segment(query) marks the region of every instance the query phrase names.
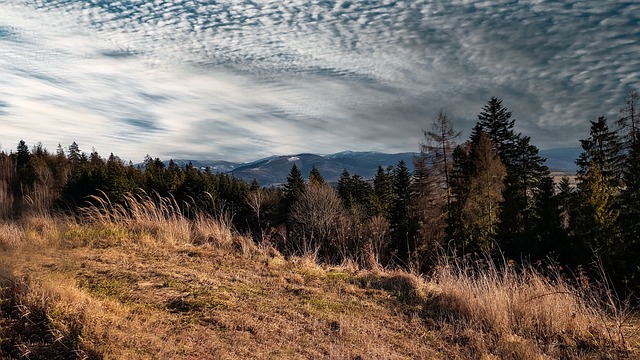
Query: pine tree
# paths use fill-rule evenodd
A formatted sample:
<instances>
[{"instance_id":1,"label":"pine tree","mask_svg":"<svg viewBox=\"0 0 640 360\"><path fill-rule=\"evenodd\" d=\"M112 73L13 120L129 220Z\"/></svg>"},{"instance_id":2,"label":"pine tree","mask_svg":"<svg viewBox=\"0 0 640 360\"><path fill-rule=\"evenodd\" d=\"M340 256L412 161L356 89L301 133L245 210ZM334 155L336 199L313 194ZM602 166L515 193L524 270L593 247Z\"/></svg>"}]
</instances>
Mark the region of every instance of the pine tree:
<instances>
[{"instance_id":1,"label":"pine tree","mask_svg":"<svg viewBox=\"0 0 640 360\"><path fill-rule=\"evenodd\" d=\"M32 187L36 177L35 170L31 158L31 154L25 142L22 139L17 146L16 161L16 172L18 180L18 185L21 189L20 192L22 195L26 195L29 189Z\"/></svg>"},{"instance_id":2,"label":"pine tree","mask_svg":"<svg viewBox=\"0 0 640 360\"><path fill-rule=\"evenodd\" d=\"M545 159L539 156L537 147L530 144L530 138L514 132L515 120L511 119L512 113L505 108L499 99L492 97L479 115L479 120L471 135L471 141L477 145L480 132L486 132L498 153L502 162L506 168L506 173L498 238L501 248L506 251L507 256L518 258L529 253L535 245L537 223L540 219L540 210L535 207L541 202L536 199L540 192L540 187L550 175L548 169L544 164Z\"/></svg>"},{"instance_id":3,"label":"pine tree","mask_svg":"<svg viewBox=\"0 0 640 360\"><path fill-rule=\"evenodd\" d=\"M392 237L390 248L402 265L409 266L411 261L410 257L415 249L415 230L414 225L410 216L410 208L412 191L412 181L411 174L407 167L405 162L401 159L393 172L394 178L393 186L394 196L394 202L391 209L390 218L390 222Z\"/></svg>"},{"instance_id":4,"label":"pine tree","mask_svg":"<svg viewBox=\"0 0 640 360\"><path fill-rule=\"evenodd\" d=\"M314 166L313 165L309 175L309 184L313 186L320 186L324 185L324 179L318 169Z\"/></svg>"},{"instance_id":5,"label":"pine tree","mask_svg":"<svg viewBox=\"0 0 640 360\"><path fill-rule=\"evenodd\" d=\"M287 182L284 187L283 209L282 213L286 216L289 212L291 207L299 198L305 190L305 183L301 173L295 163L291 168L290 172L287 178Z\"/></svg>"},{"instance_id":6,"label":"pine tree","mask_svg":"<svg viewBox=\"0 0 640 360\"><path fill-rule=\"evenodd\" d=\"M538 148L530 144L530 138L525 136L518 136L515 147L511 150L513 157L510 161L511 166L507 168L507 175L505 179L504 200L502 204L502 212L500 230L501 246L511 258L518 258L538 250L536 246L541 240L538 232L543 215L544 209L538 208L545 201L539 197L547 195L542 193L544 186L548 186L551 179L548 168L544 165L545 159L540 156Z\"/></svg>"},{"instance_id":7,"label":"pine tree","mask_svg":"<svg viewBox=\"0 0 640 360\"><path fill-rule=\"evenodd\" d=\"M579 166L578 176L585 176L588 171L596 167L609 187L617 187L621 185L622 165L623 158L621 154L621 145L616 132L609 129L605 116L600 116L595 122L591 121L590 138L580 140L583 151L575 163Z\"/></svg>"},{"instance_id":8,"label":"pine tree","mask_svg":"<svg viewBox=\"0 0 640 360\"><path fill-rule=\"evenodd\" d=\"M394 201L395 195L393 191L393 175L392 173L393 167L389 166L385 171L382 166L378 166L377 172L373 180L373 194L371 197L371 208L373 214L383 216L388 220L390 216L390 210Z\"/></svg>"},{"instance_id":9,"label":"pine tree","mask_svg":"<svg viewBox=\"0 0 640 360\"><path fill-rule=\"evenodd\" d=\"M587 261L588 251L592 250L598 252L605 261L614 261L614 250L621 247L617 223L619 213L614 204L615 200L615 195L619 190L621 168L620 144L616 133L609 130L606 118L600 116L596 122L591 121L590 137L581 141L583 152L576 161L579 167L578 172L578 187L575 217L572 222L573 232L576 237L576 243L581 244L584 254L583 261Z\"/></svg>"},{"instance_id":10,"label":"pine tree","mask_svg":"<svg viewBox=\"0 0 640 360\"><path fill-rule=\"evenodd\" d=\"M484 132L479 132L478 137L478 144L472 144L470 155L470 161L474 166L468 184L469 191L462 210L465 227L467 228L466 251L494 251L500 213L500 203L503 198L504 179L506 175L506 170L493 146L492 142Z\"/></svg>"},{"instance_id":11,"label":"pine tree","mask_svg":"<svg viewBox=\"0 0 640 360\"><path fill-rule=\"evenodd\" d=\"M27 145L22 139L17 146L16 161L16 182L14 185L14 197L15 201L14 206L14 215L21 215L26 209L26 203L25 198L31 194L36 177L35 170L32 161L32 157Z\"/></svg>"},{"instance_id":12,"label":"pine tree","mask_svg":"<svg viewBox=\"0 0 640 360\"><path fill-rule=\"evenodd\" d=\"M478 144L478 139L480 132L485 132L495 147L503 163L509 171L516 156L514 153L517 146L518 136L514 131L515 119L511 119L512 113L505 108L502 104L502 100L492 97L482 110L478 117L478 121L473 130L470 138L473 143Z\"/></svg>"},{"instance_id":13,"label":"pine tree","mask_svg":"<svg viewBox=\"0 0 640 360\"><path fill-rule=\"evenodd\" d=\"M351 195L352 191L351 186L351 176L347 169L345 168L342 173L338 181L336 189L340 198L342 199L343 203L346 208L350 208L352 202Z\"/></svg>"}]
</instances>

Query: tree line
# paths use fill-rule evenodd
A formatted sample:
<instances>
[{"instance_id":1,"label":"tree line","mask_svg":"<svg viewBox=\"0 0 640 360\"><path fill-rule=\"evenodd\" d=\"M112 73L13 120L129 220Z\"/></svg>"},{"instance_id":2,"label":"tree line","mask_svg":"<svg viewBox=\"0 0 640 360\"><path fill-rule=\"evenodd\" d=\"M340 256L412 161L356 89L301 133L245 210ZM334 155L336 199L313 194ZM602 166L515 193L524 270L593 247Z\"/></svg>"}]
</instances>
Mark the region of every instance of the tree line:
<instances>
[{"instance_id":1,"label":"tree line","mask_svg":"<svg viewBox=\"0 0 640 360\"><path fill-rule=\"evenodd\" d=\"M171 161L167 165L159 159L147 156L140 167L124 162L114 154L104 159L95 150L85 154L75 142L64 149L61 145L53 154L38 144L31 149L21 140L15 152L0 152L0 218L17 218L33 213L75 212L94 196L105 196L115 203L122 203L126 194L142 191L172 198L193 211L213 215L229 214L238 230L252 235L256 241L275 247L285 254L312 254L323 261L336 263L351 261L363 266L397 266L427 272L435 265L443 251L460 256L482 253L499 259L534 262L550 259L569 268L588 267L596 255L619 286L635 291L640 285L640 269L635 261L640 253L640 241L637 235L640 219L640 136L638 108L638 92L629 92L618 119L611 123L603 115L590 122L589 138L580 140L583 151L577 160L577 187L564 178L557 184L529 136L515 132L515 120L500 99L493 97L482 108L468 139L463 141L448 115L441 111L424 135L419 154L414 160L415 171L410 172L402 160L395 167L379 168L372 180L344 170L337 184L326 184L318 169L313 168L306 180L294 163L284 186L267 188L206 169L198 169L190 164L182 167Z\"/></svg>"}]
</instances>

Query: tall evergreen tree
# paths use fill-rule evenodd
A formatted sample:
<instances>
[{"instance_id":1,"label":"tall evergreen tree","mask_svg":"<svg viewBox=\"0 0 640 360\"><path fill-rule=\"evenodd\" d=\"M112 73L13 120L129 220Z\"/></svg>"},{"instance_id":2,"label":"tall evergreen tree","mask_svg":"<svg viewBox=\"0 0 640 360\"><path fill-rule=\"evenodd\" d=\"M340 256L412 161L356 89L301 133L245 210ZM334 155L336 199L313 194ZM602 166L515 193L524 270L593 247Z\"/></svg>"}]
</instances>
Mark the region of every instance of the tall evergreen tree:
<instances>
[{"instance_id":1,"label":"tall evergreen tree","mask_svg":"<svg viewBox=\"0 0 640 360\"><path fill-rule=\"evenodd\" d=\"M495 147L503 163L507 168L508 172L512 164L512 160L516 158L515 150L517 146L518 136L514 131L515 119L511 119L512 113L505 108L502 104L502 100L492 97L482 110L478 116L478 121L471 134L471 139L473 143L478 144L478 138L481 132L485 132Z\"/></svg>"},{"instance_id":2,"label":"tall evergreen tree","mask_svg":"<svg viewBox=\"0 0 640 360\"><path fill-rule=\"evenodd\" d=\"M513 158L509 161L511 166L507 168L507 175L505 179L504 200L502 204L502 213L500 225L501 246L507 253L507 255L515 259L541 249L537 246L541 240L538 231L541 227L540 222L544 216L544 209L539 207L546 201L540 196L549 196L548 187L551 179L548 167L544 165L545 159L540 156L538 148L530 144L530 138L525 136L518 136L515 147L511 150ZM545 194L543 187L547 187Z\"/></svg>"},{"instance_id":3,"label":"tall evergreen tree","mask_svg":"<svg viewBox=\"0 0 640 360\"><path fill-rule=\"evenodd\" d=\"M515 120L511 119L512 113L502 105L502 101L493 96L478 116L478 122L471 135L471 141L477 145L480 132L487 133L506 169L500 224L498 237L501 248L506 251L508 257L518 258L530 252L535 244L537 223L540 219L540 210L535 207L541 202L536 198L540 193L540 186L549 175L548 168L544 165L545 159L539 156L537 147L530 144L530 138L514 132Z\"/></svg>"},{"instance_id":4,"label":"tall evergreen tree","mask_svg":"<svg viewBox=\"0 0 640 360\"><path fill-rule=\"evenodd\" d=\"M373 180L373 195L371 198L371 207L372 211L375 215L379 215L389 219L390 215L390 210L394 201L395 195L393 189L393 167L389 166L386 170L381 167L383 166L378 166L376 174Z\"/></svg>"},{"instance_id":5,"label":"tall evergreen tree","mask_svg":"<svg viewBox=\"0 0 640 360\"><path fill-rule=\"evenodd\" d=\"M491 252L495 250L497 232L500 215L500 203L503 198L504 179L506 175L506 170L486 133L480 131L477 144L472 142L469 157L472 167L468 187L469 191L462 209L462 215L464 226L466 230L465 252L480 251L486 251Z\"/></svg>"},{"instance_id":6,"label":"tall evergreen tree","mask_svg":"<svg viewBox=\"0 0 640 360\"><path fill-rule=\"evenodd\" d=\"M313 186L320 186L324 185L324 179L321 174L319 170L314 166L313 165L309 175L309 184Z\"/></svg>"},{"instance_id":7,"label":"tall evergreen tree","mask_svg":"<svg viewBox=\"0 0 640 360\"><path fill-rule=\"evenodd\" d=\"M407 167L405 162L401 160L394 170L394 180L393 184L394 196L394 202L391 209L390 218L390 224L392 238L390 248L402 265L409 266L411 261L410 257L415 249L415 228L410 215L410 210L412 191L412 179L411 174Z\"/></svg>"},{"instance_id":8,"label":"tall evergreen tree","mask_svg":"<svg viewBox=\"0 0 640 360\"><path fill-rule=\"evenodd\" d=\"M340 198L341 198L346 208L350 208L352 200L351 197L352 190L351 187L351 176L348 170L344 168L338 181L336 189Z\"/></svg>"},{"instance_id":9,"label":"tall evergreen tree","mask_svg":"<svg viewBox=\"0 0 640 360\"><path fill-rule=\"evenodd\" d=\"M620 186L622 173L622 164L623 158L621 154L622 147L616 132L609 129L607 120L604 116L600 116L595 122L591 121L590 138L580 140L583 150L576 162L579 168L577 172L578 176L585 176L588 171L593 168L598 169L607 185L613 188Z\"/></svg>"},{"instance_id":10,"label":"tall evergreen tree","mask_svg":"<svg viewBox=\"0 0 640 360\"><path fill-rule=\"evenodd\" d=\"M286 217L289 212L291 207L299 198L305 190L305 182L300 171L294 162L291 168L290 172L287 178L287 182L284 187L283 210L282 212Z\"/></svg>"},{"instance_id":11,"label":"tall evergreen tree","mask_svg":"<svg viewBox=\"0 0 640 360\"><path fill-rule=\"evenodd\" d=\"M614 206L615 196L619 190L621 169L620 143L614 131L609 130L606 118L600 116L596 122L592 121L589 138L581 140L583 151L576 162L579 167L578 172L578 189L575 215L572 224L577 243L582 245L584 255L583 262L589 261L590 251L596 251L607 261L611 262L614 258L613 250L621 247L617 223L619 212Z\"/></svg>"}]
</instances>

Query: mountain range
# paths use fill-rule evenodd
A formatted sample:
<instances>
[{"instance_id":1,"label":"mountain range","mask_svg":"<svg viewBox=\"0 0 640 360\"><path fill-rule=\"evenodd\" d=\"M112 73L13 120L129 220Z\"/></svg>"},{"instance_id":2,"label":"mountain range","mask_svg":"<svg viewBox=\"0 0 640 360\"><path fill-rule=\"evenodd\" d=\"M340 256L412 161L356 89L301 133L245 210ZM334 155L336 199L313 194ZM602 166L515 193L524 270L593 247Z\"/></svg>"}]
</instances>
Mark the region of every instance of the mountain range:
<instances>
[{"instance_id":1,"label":"mountain range","mask_svg":"<svg viewBox=\"0 0 640 360\"><path fill-rule=\"evenodd\" d=\"M285 183L293 163L299 168L304 177L308 177L309 173L314 166L319 170L325 180L329 182L337 182L345 168L351 174L358 174L366 179L374 177L378 167L396 166L403 159L411 172L414 168L412 160L418 153L408 152L391 154L375 152L360 152L346 151L333 154L324 155L305 153L293 155L270 156L252 162L240 163L218 160L195 160L179 159L173 161L181 167L190 163L195 167L202 169L210 168L214 173L227 173L247 181L257 180L260 185L267 186ZM546 158L546 163L551 171L567 174L574 174L576 170L575 160L582 150L577 148L558 148L539 151L540 155Z\"/></svg>"}]
</instances>

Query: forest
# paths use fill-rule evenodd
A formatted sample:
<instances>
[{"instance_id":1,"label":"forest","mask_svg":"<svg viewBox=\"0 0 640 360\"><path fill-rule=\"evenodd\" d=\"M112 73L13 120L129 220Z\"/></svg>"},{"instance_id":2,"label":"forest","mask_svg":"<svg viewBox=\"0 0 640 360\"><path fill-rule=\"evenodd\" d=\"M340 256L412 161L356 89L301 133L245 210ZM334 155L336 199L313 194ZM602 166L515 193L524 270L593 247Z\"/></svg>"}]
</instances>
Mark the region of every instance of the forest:
<instances>
[{"instance_id":1,"label":"forest","mask_svg":"<svg viewBox=\"0 0 640 360\"><path fill-rule=\"evenodd\" d=\"M640 253L640 242L636 234L640 225L640 135L637 91L629 93L617 119L610 120L597 114L590 123L589 136L580 140L583 151L576 161L578 167L576 187L566 177L556 183L529 137L515 131L515 119L500 99L493 97L481 109L468 139L464 140L448 115L441 111L424 132L424 140L414 161L416 170L412 174L403 161L393 167L379 168L374 179L366 179L345 170L337 184L327 184L315 167L307 177L293 164L285 185L267 188L222 174L188 165L182 167L148 155L142 165L126 163L113 153L105 158L95 151L85 152L75 142L52 153L40 144L31 146L20 140L15 151L0 152L0 220L18 219L30 214L59 215L77 215L88 206L107 203L121 206L126 211L132 197L160 203L168 199L192 220L202 215L227 219L237 231L251 235L256 243L269 244L285 255L312 255L320 262L335 264L350 262L364 268L387 267L427 273L433 269L442 254L462 257L482 256L492 258L499 264L527 263L536 266L555 266L571 273L583 272L589 277L595 263L604 269L620 293L629 296L640 288L640 268L636 261Z\"/></svg>"}]
</instances>

